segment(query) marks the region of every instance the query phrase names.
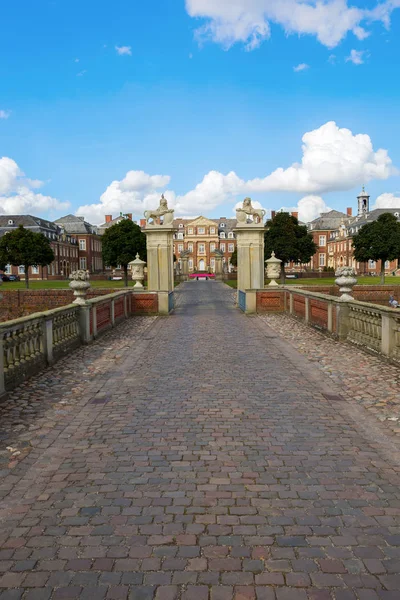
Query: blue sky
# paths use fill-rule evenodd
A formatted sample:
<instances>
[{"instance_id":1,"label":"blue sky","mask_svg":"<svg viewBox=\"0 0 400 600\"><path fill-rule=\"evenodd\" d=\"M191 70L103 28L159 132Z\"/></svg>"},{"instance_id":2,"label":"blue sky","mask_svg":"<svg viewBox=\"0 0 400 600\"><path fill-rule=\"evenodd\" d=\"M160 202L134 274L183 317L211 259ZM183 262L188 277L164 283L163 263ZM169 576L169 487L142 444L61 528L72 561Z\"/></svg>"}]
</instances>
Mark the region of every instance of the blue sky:
<instances>
[{"instance_id":1,"label":"blue sky","mask_svg":"<svg viewBox=\"0 0 400 600\"><path fill-rule=\"evenodd\" d=\"M3 6L0 27L0 158L0 208L3 213L27 212L52 218L73 211L99 223L105 213L133 212L139 218L144 208L155 206L162 191L180 215L231 216L234 204L248 194L268 209L299 206L304 218L310 218L327 207L341 209L352 206L363 182L379 206L400 206L400 132L399 105L400 4L394 0L376 6L376 2L331 0L317 13L313 0L309 0L307 14L299 0L147 0L141 3L130 0L68 0L16 0ZM302 138L306 133L306 152L302 151Z\"/></svg>"}]
</instances>

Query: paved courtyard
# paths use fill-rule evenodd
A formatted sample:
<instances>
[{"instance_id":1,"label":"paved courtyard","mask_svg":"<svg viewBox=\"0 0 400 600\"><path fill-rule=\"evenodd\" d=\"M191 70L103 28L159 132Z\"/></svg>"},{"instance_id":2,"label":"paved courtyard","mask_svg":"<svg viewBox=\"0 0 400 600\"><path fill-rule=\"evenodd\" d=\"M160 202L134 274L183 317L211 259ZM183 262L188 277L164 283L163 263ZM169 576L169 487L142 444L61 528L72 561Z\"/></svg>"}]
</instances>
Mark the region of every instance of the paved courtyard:
<instances>
[{"instance_id":1,"label":"paved courtyard","mask_svg":"<svg viewBox=\"0 0 400 600\"><path fill-rule=\"evenodd\" d=\"M0 600L122 599L149 600L398 600L400 596L400 457L398 437L365 408L348 397L340 379L335 381L302 354L263 318L243 316L233 305L231 289L216 282L190 282L177 288L177 309L170 318L135 318L22 386L0 408L1 426L0 543Z\"/></svg>"}]
</instances>

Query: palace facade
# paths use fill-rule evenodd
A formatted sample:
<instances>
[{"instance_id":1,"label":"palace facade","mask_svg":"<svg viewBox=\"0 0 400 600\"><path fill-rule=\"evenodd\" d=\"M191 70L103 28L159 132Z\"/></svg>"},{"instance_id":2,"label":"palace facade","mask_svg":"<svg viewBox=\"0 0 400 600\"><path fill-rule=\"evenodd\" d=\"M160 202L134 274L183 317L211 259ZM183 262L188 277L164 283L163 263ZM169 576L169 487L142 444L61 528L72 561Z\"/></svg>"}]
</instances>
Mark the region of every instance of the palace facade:
<instances>
[{"instance_id":1,"label":"palace facade","mask_svg":"<svg viewBox=\"0 0 400 600\"><path fill-rule=\"evenodd\" d=\"M188 261L189 272L202 271L215 272L215 261L214 250L220 250L223 254L223 262L226 270L231 271L233 270L230 260L232 255L236 248L236 239L234 231L236 224L236 219L231 219L224 217L217 219L210 219L200 216L194 219L186 219L178 218L174 220L174 227L176 231L174 234L174 251L178 264L180 263L180 256L183 251L189 252Z\"/></svg>"}]
</instances>

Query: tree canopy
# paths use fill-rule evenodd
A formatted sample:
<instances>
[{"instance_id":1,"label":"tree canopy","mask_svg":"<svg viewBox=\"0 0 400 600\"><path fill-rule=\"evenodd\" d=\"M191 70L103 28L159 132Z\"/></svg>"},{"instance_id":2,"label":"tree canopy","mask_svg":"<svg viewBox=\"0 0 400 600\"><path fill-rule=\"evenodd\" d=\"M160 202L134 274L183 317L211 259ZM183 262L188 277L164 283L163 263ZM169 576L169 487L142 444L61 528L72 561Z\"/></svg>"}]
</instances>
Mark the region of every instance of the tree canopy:
<instances>
[{"instance_id":1,"label":"tree canopy","mask_svg":"<svg viewBox=\"0 0 400 600\"><path fill-rule=\"evenodd\" d=\"M7 233L0 239L0 268L4 269L7 264L15 266L23 265L25 272L25 283L27 288L29 288L29 267L36 266L45 266L50 264L54 259L54 254L49 241L42 233L37 233L25 228L21 225L16 229Z\"/></svg>"},{"instance_id":2,"label":"tree canopy","mask_svg":"<svg viewBox=\"0 0 400 600\"><path fill-rule=\"evenodd\" d=\"M366 224L354 235L353 240L354 257L359 262L366 262L370 260L381 261L381 283L384 283L385 273L385 262L395 260L400 258L400 223L394 215L390 213L383 213L376 220Z\"/></svg>"},{"instance_id":3,"label":"tree canopy","mask_svg":"<svg viewBox=\"0 0 400 600\"><path fill-rule=\"evenodd\" d=\"M125 286L128 286L128 263L135 259L137 252L142 260L146 260L146 235L141 231L140 227L127 218L106 229L102 239L102 252L104 264L114 267L121 265L124 271Z\"/></svg>"},{"instance_id":4,"label":"tree canopy","mask_svg":"<svg viewBox=\"0 0 400 600\"><path fill-rule=\"evenodd\" d=\"M273 218L266 223L265 244L265 259L270 258L273 250L277 258L282 259L282 279L284 282L285 272L285 263L292 261L296 263L308 263L316 252L317 248L312 236L308 231L306 226L299 225L297 218L285 212L277 212Z\"/></svg>"}]
</instances>

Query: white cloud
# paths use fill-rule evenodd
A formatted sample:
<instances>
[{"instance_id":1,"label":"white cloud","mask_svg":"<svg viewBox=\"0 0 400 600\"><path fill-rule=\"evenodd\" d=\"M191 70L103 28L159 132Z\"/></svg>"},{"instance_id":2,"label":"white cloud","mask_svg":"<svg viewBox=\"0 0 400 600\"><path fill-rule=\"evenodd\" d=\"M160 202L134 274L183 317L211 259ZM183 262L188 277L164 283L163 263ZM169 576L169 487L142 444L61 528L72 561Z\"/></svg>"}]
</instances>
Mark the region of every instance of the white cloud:
<instances>
[{"instance_id":1,"label":"white cloud","mask_svg":"<svg viewBox=\"0 0 400 600\"><path fill-rule=\"evenodd\" d=\"M315 36L326 47L335 47L351 31L360 41L369 35L361 24L380 20L388 28L392 11L399 6L398 0L390 0L377 4L374 9L360 8L349 5L347 0L221 0L186 0L186 10L191 17L205 20L204 24L197 29L196 34L199 40L210 39L228 49L237 42L244 43L246 50L253 50L271 36L270 23L275 23L281 26L287 34L306 34Z\"/></svg>"},{"instance_id":2,"label":"white cloud","mask_svg":"<svg viewBox=\"0 0 400 600\"><path fill-rule=\"evenodd\" d=\"M280 210L284 212L297 212L299 220L305 223L308 223L313 220L320 216L321 213L329 212L331 209L325 202L322 197L313 195L309 195L304 197L300 200L296 206L288 207L282 207Z\"/></svg>"},{"instance_id":3,"label":"white cloud","mask_svg":"<svg viewBox=\"0 0 400 600\"><path fill-rule=\"evenodd\" d=\"M10 111L4 110L0 110L0 119L8 119L11 113Z\"/></svg>"},{"instance_id":4,"label":"white cloud","mask_svg":"<svg viewBox=\"0 0 400 600\"><path fill-rule=\"evenodd\" d=\"M336 56L335 54L331 54L328 58L328 62L333 65L336 64Z\"/></svg>"},{"instance_id":5,"label":"white cloud","mask_svg":"<svg viewBox=\"0 0 400 600\"><path fill-rule=\"evenodd\" d=\"M122 47L115 46L115 50L116 50L118 55L127 55L131 56L132 55L131 46L120 46Z\"/></svg>"},{"instance_id":6,"label":"white cloud","mask_svg":"<svg viewBox=\"0 0 400 600\"><path fill-rule=\"evenodd\" d=\"M400 196L396 196L395 194L391 193L384 193L377 197L373 209L380 208L400 208Z\"/></svg>"},{"instance_id":7,"label":"white cloud","mask_svg":"<svg viewBox=\"0 0 400 600\"><path fill-rule=\"evenodd\" d=\"M293 70L296 72L300 72L306 70L310 68L308 64L304 63L301 63L294 67L293 66Z\"/></svg>"},{"instance_id":8,"label":"white cloud","mask_svg":"<svg viewBox=\"0 0 400 600\"><path fill-rule=\"evenodd\" d=\"M13 159L3 156L0 160L0 213L5 214L21 214L26 213L41 214L50 210L64 210L69 207L69 203L60 201L50 196L46 196L40 193L35 193L35 189L43 185L42 181L28 179Z\"/></svg>"},{"instance_id":9,"label":"white cloud","mask_svg":"<svg viewBox=\"0 0 400 600\"><path fill-rule=\"evenodd\" d=\"M133 212L137 215L142 215L145 209L157 205L161 192L164 192L171 206L175 208L177 215L196 215L208 212L223 204L234 204L246 195L273 192L289 192L306 195L298 202L298 210L303 220L310 220L329 209L319 194L339 190L350 190L373 179L385 180L390 176L397 173L386 150L382 149L374 151L371 139L367 134L354 134L348 129L340 128L333 122L329 122L319 128L304 134L301 161L286 168L279 168L265 177L245 181L232 171L227 174L223 174L217 171L210 171L194 189L180 196L170 189L166 189L170 182L170 177L165 175L149 175L141 171L129 171L122 180L113 181L102 195L99 203L79 207L77 214L83 214L95 223L103 222L105 214L117 214L121 212Z\"/></svg>"},{"instance_id":10,"label":"white cloud","mask_svg":"<svg viewBox=\"0 0 400 600\"><path fill-rule=\"evenodd\" d=\"M77 57L74 61L75 63L79 63L80 61L79 57L78 59Z\"/></svg>"},{"instance_id":11,"label":"white cloud","mask_svg":"<svg viewBox=\"0 0 400 600\"><path fill-rule=\"evenodd\" d=\"M82 72L77 73L77 77L81 77L85 75L87 71L85 70L80 71Z\"/></svg>"},{"instance_id":12,"label":"white cloud","mask_svg":"<svg viewBox=\"0 0 400 600\"><path fill-rule=\"evenodd\" d=\"M349 56L347 57L346 58L346 62L351 62L356 65L360 65L364 63L363 55L365 54L365 51L358 51L354 49L352 49Z\"/></svg>"}]
</instances>

